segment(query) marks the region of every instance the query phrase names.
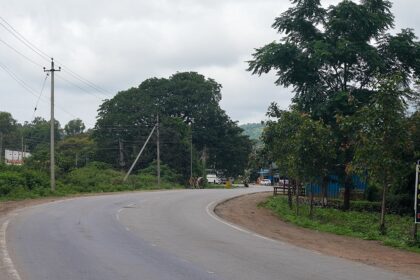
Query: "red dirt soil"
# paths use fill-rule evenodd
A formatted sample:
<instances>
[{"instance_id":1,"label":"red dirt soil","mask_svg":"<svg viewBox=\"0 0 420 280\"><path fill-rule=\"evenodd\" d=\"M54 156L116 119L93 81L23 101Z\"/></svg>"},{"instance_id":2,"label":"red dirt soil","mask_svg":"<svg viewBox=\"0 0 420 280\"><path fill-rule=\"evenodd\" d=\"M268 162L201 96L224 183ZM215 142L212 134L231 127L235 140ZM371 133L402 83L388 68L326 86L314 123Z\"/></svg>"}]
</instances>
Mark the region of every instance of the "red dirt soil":
<instances>
[{"instance_id":1,"label":"red dirt soil","mask_svg":"<svg viewBox=\"0 0 420 280\"><path fill-rule=\"evenodd\" d=\"M370 241L320 232L299 227L283 221L271 211L258 206L258 204L267 200L273 193L259 193L241 196L221 203L215 209L215 213L222 218L232 223L243 227L270 238L293 244L297 246L316 251L321 253L355 261L397 272L414 276L420 279L420 254L405 251L385 246L376 241Z\"/></svg>"}]
</instances>

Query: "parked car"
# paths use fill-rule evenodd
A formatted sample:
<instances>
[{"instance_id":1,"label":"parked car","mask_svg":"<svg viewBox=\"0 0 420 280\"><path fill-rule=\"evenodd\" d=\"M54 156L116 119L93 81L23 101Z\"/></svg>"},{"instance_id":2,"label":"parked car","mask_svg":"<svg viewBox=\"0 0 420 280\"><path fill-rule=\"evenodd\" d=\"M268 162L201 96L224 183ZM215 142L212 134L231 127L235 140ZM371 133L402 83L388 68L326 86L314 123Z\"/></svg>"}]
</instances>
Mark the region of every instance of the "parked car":
<instances>
[{"instance_id":1,"label":"parked car","mask_svg":"<svg viewBox=\"0 0 420 280\"><path fill-rule=\"evenodd\" d=\"M217 176L216 174L207 174L206 178L207 180L207 182L215 184L222 184L222 180L218 177Z\"/></svg>"},{"instance_id":2,"label":"parked car","mask_svg":"<svg viewBox=\"0 0 420 280\"><path fill-rule=\"evenodd\" d=\"M260 181L261 186L262 185L269 186L271 185L271 180L269 179L264 179Z\"/></svg>"}]
</instances>

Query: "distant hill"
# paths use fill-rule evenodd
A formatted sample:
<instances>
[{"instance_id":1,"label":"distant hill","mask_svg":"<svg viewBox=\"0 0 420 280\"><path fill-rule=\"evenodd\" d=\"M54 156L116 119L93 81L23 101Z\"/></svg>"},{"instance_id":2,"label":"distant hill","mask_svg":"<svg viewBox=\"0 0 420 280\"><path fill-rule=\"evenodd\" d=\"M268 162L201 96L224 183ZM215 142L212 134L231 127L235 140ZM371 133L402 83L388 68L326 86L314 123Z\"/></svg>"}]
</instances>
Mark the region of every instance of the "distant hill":
<instances>
[{"instance_id":1,"label":"distant hill","mask_svg":"<svg viewBox=\"0 0 420 280\"><path fill-rule=\"evenodd\" d=\"M244 130L243 134L248 135L251 140L255 140L259 141L259 139L262 133L264 126L263 124L259 123L249 123L238 126Z\"/></svg>"}]
</instances>

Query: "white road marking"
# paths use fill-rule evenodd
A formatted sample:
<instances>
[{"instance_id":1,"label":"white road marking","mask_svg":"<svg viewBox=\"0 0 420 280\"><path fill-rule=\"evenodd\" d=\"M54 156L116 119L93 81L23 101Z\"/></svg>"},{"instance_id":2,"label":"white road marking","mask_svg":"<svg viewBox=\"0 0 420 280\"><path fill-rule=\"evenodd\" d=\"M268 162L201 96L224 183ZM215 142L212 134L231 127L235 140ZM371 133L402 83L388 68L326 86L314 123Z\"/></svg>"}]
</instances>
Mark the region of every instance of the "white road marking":
<instances>
[{"instance_id":1,"label":"white road marking","mask_svg":"<svg viewBox=\"0 0 420 280\"><path fill-rule=\"evenodd\" d=\"M9 220L8 220L3 223L1 228L0 231L0 253L1 251L3 265L12 280L21 280L20 276L16 269L15 268L13 263L9 255L6 242L6 233L9 222Z\"/></svg>"},{"instance_id":2,"label":"white road marking","mask_svg":"<svg viewBox=\"0 0 420 280\"><path fill-rule=\"evenodd\" d=\"M214 202L209 203L206 208L206 212L209 213L207 214L216 220L230 227L242 232L265 240L270 241L275 243L284 245L285 243L259 234L246 230L240 227L223 220L217 216L214 212L212 205L218 202L216 201L212 201Z\"/></svg>"},{"instance_id":3,"label":"white road marking","mask_svg":"<svg viewBox=\"0 0 420 280\"><path fill-rule=\"evenodd\" d=\"M251 234L251 232L240 227L232 224L221 219L217 216L214 213L213 209L211 210L209 209L213 207L211 206L217 202L215 200L207 205L206 210L207 214L211 216L214 219L239 231L249 234Z\"/></svg>"}]
</instances>

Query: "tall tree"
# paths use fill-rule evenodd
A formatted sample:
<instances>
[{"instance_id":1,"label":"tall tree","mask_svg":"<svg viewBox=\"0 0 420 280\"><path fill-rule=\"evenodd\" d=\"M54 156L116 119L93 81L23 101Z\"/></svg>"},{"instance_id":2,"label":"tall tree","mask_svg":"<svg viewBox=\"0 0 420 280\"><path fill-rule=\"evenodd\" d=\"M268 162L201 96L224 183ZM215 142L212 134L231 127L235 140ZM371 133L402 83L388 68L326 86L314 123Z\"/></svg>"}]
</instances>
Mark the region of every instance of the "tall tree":
<instances>
[{"instance_id":1,"label":"tall tree","mask_svg":"<svg viewBox=\"0 0 420 280\"><path fill-rule=\"evenodd\" d=\"M354 152L351 144L351 136L340 130L337 120L341 116L353 115L356 111L368 103L374 92L378 74L387 75L398 73L403 77L405 86L410 87L410 80L420 75L420 45L410 29L403 30L394 36L387 32L393 27L393 16L391 12L391 2L384 0L363 0L358 4L347 0L325 8L320 4L320 0L292 0L292 7L275 19L273 27L285 36L278 42L274 42L256 50L247 70L259 75L275 70L278 77L276 84L287 87L292 86L295 93L293 102L298 111L309 113L313 119L321 119L333 129L337 142L338 163L335 172L340 176L345 187L345 199L344 208L348 210L350 195L350 175L347 171Z\"/></svg>"},{"instance_id":2,"label":"tall tree","mask_svg":"<svg viewBox=\"0 0 420 280\"><path fill-rule=\"evenodd\" d=\"M161 121L162 160L187 178L189 167L190 135L188 127L191 123L193 146L198 153L194 153L194 157L198 158L205 153L208 157L208 166L214 166L218 169L225 169L229 176L239 172L245 168L247 159L251 146L249 139L242 135L242 131L226 114L219 106L221 85L195 72L184 72L175 74L168 78L152 78L144 81L138 87L119 92L113 99L105 101L101 106L98 113L98 120L93 134L98 143L101 152L99 152L100 159L110 163L117 163L119 150L123 150L122 154L131 162L139 150L138 146L142 144L156 122L156 117L158 113ZM154 145L155 141L152 139L149 150L148 148L138 166L145 167L156 157Z\"/></svg>"},{"instance_id":3,"label":"tall tree","mask_svg":"<svg viewBox=\"0 0 420 280\"><path fill-rule=\"evenodd\" d=\"M73 119L75 120L70 120L64 127L65 134L68 136L72 136L83 133L85 129L85 126L82 120L80 119Z\"/></svg>"}]
</instances>

